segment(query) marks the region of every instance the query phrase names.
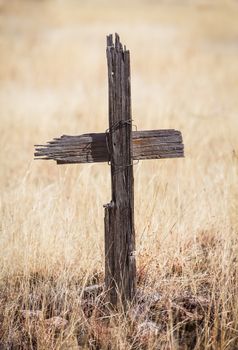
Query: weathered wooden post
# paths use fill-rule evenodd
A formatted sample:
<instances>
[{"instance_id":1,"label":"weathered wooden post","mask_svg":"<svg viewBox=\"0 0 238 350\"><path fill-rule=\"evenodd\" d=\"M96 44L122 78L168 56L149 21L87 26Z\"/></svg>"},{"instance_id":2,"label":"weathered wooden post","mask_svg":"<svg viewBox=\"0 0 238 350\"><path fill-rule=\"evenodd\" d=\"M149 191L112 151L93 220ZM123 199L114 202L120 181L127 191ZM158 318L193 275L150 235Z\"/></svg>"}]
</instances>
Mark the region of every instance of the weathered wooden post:
<instances>
[{"instance_id":1,"label":"weathered wooden post","mask_svg":"<svg viewBox=\"0 0 238 350\"><path fill-rule=\"evenodd\" d=\"M119 297L124 305L127 301L131 301L135 295L136 283L135 242L134 219L134 195L133 172L132 139L131 98L130 75L130 56L129 51L122 47L118 36L116 33L114 45L112 35L107 37L108 86L109 92L109 118L108 145L110 155L111 169L111 185L112 199L110 203L105 206L105 279L106 287L110 295L110 300L113 305L117 305Z\"/></svg>"},{"instance_id":2,"label":"weathered wooden post","mask_svg":"<svg viewBox=\"0 0 238 350\"><path fill-rule=\"evenodd\" d=\"M129 51L122 47L117 33L114 44L112 35L107 36L107 51L109 98L109 128L107 133L95 133L73 136L64 135L49 142L45 145L36 145L35 158L56 160L57 164L73 164L97 162L111 162L111 180L112 198L110 203L105 206L105 282L111 304L115 306L121 303L125 307L135 297L136 285L135 244L134 218L133 160L176 158L184 156L184 149L181 132L173 129L163 130L132 131L130 77L130 58Z\"/></svg>"}]
</instances>

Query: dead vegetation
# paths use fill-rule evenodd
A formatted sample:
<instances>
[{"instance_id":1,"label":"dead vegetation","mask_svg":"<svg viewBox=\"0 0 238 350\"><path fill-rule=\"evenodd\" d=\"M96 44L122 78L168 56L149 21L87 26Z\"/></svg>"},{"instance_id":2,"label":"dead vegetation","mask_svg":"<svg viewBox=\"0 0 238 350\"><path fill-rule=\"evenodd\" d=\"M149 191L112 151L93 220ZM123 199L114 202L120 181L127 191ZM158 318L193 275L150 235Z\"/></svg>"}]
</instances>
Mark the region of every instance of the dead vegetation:
<instances>
[{"instance_id":1,"label":"dead vegetation","mask_svg":"<svg viewBox=\"0 0 238 350\"><path fill-rule=\"evenodd\" d=\"M82 348L93 349L205 349L218 349L224 347L231 349L236 349L238 345L236 333L238 320L234 318L237 306L236 301L237 290L230 290L235 283L233 278L237 279L237 270L233 269L233 276L226 276L227 292L225 296L220 280L223 276L215 279L209 275L209 269L196 285L197 289L196 294L189 285L184 289L184 281L187 275L181 274L179 278L176 272L170 271L170 276L166 278L166 282L153 288L146 280L141 279L137 294L137 299L125 314L111 310L105 298L105 292L100 285L103 281L99 278L99 285L80 289L78 284L73 281L63 281L56 277L47 277L36 274L27 278L23 276L14 279L15 284L5 280L5 290L1 287L1 348L6 349L78 349Z\"/></svg>"},{"instance_id":2,"label":"dead vegetation","mask_svg":"<svg viewBox=\"0 0 238 350\"><path fill-rule=\"evenodd\" d=\"M1 328L1 348L6 349L111 349L218 349L227 348L236 350L238 343L237 333L238 321L237 313L238 273L236 258L233 251L235 243L229 253L232 258L232 265L225 268L216 260L216 272L214 276L214 262L207 252L213 251L222 254L222 241L203 231L197 239L198 248L196 249L199 266L192 255L191 243L186 245L187 251L182 254L187 257L187 262L184 268L178 259L173 259L162 271L157 264L146 269L142 262L147 261L147 257L140 256L139 261L137 298L125 313L111 310L106 298L106 294L103 288L103 274L96 273L86 280L75 277L70 279L64 278L57 274L49 276L45 274L35 273L28 276L13 276L8 280L2 281L0 302ZM157 261L155 256L152 261Z\"/></svg>"}]
</instances>

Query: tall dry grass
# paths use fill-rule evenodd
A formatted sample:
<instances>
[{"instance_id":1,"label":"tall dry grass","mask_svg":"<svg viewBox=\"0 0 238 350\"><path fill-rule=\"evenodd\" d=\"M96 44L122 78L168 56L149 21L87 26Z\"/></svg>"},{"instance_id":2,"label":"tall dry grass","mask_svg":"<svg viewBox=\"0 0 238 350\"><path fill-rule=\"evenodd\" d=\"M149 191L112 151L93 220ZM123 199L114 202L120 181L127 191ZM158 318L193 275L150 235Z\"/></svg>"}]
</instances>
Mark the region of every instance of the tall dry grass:
<instances>
[{"instance_id":1,"label":"tall dry grass","mask_svg":"<svg viewBox=\"0 0 238 350\"><path fill-rule=\"evenodd\" d=\"M81 348L114 349L238 349L237 255L238 159L238 70L237 66L238 44L238 6L236 1L142 1L126 3L87 1L5 1L0 2L0 66L1 174L0 293L0 349L76 349L79 341ZM91 300L91 307L85 299L80 287L103 281L104 248L103 241L103 205L110 200L110 171L106 164L63 166L33 160L34 143L42 143L62 134L75 134L107 130L107 78L105 52L105 35L117 31L131 52L133 117L138 129L176 128L183 131L186 159L141 162L134 167L138 282L140 289L148 294L156 291L160 296L159 300L150 303L136 316L132 309L127 315L115 314L106 319L101 295ZM48 323L51 316L61 316L68 323L63 327Z\"/></svg>"}]
</instances>

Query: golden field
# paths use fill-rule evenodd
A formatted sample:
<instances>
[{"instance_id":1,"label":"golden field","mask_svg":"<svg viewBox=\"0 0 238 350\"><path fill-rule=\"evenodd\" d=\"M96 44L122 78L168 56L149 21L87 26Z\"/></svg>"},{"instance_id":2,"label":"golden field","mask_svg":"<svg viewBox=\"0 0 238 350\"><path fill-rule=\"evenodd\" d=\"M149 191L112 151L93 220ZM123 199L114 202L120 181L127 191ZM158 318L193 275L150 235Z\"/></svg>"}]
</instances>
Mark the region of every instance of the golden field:
<instances>
[{"instance_id":1,"label":"golden field","mask_svg":"<svg viewBox=\"0 0 238 350\"><path fill-rule=\"evenodd\" d=\"M0 267L0 349L162 349L166 350L189 349L238 350L238 150L238 1L204 1L127 1L39 0L0 0L0 85L1 165L0 176L1 198ZM140 161L134 168L135 192L135 213L138 285L146 293L159 292L160 298L136 318L130 310L126 316L119 313L103 318L98 299L92 301L90 315L85 314L82 294L80 287L103 282L104 258L103 204L110 202L110 167L106 164L91 164L59 166L52 162L34 160L34 144L44 143L56 136L104 131L108 128L107 105L107 73L105 49L106 34L119 32L122 41L130 49L131 55L133 120L139 130L150 129L174 128L182 131L185 147L185 159ZM67 324L63 327L50 324L51 317L61 317Z\"/></svg>"}]
</instances>

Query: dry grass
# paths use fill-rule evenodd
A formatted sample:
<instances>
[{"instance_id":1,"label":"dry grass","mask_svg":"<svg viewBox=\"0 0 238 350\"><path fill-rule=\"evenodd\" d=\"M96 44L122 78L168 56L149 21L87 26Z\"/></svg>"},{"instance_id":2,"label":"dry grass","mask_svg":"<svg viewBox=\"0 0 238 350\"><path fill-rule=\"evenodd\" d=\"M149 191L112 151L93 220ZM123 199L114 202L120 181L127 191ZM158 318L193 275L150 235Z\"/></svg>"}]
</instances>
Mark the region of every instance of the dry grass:
<instances>
[{"instance_id":1,"label":"dry grass","mask_svg":"<svg viewBox=\"0 0 238 350\"><path fill-rule=\"evenodd\" d=\"M238 179L238 70L237 66L238 44L238 5L236 1L142 1L126 3L87 1L30 1L0 0L0 71L1 165L0 178L1 192L0 275L0 349L77 349L77 341L86 349L212 349L217 350L238 349L238 241L237 237ZM107 165L56 166L52 163L33 161L33 145L63 134L78 134L90 131L101 131L107 129L107 92L105 46L105 34L118 31L131 51L132 72L133 116L138 129L163 128L175 128L182 131L186 148L185 160L145 161L135 166L135 198L138 274L138 285L147 293L158 292L162 296L156 301L141 302L139 312L132 308L126 316L121 314L108 315L102 294L86 299L79 287L103 280L103 205L110 200L110 173ZM45 320L57 315L68 321L66 325L50 324ZM25 312L21 310L39 310L37 314Z\"/></svg>"}]
</instances>

